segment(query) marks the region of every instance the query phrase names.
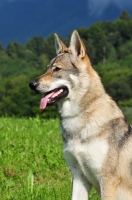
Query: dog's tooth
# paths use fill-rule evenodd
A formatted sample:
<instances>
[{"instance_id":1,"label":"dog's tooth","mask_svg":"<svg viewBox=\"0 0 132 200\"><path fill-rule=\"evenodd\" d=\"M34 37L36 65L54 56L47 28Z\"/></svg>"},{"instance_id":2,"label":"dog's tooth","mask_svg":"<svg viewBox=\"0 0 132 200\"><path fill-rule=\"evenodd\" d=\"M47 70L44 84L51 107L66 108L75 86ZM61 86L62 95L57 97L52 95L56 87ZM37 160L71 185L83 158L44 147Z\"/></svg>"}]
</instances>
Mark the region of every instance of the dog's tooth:
<instances>
[{"instance_id":1,"label":"dog's tooth","mask_svg":"<svg viewBox=\"0 0 132 200\"><path fill-rule=\"evenodd\" d=\"M63 91L63 89L61 89L60 88L59 93L62 93Z\"/></svg>"},{"instance_id":2,"label":"dog's tooth","mask_svg":"<svg viewBox=\"0 0 132 200\"><path fill-rule=\"evenodd\" d=\"M53 95L52 98L54 98L59 95L59 94L63 92L63 89L61 89Z\"/></svg>"},{"instance_id":3,"label":"dog's tooth","mask_svg":"<svg viewBox=\"0 0 132 200\"><path fill-rule=\"evenodd\" d=\"M59 94L62 92L59 90L58 93Z\"/></svg>"}]
</instances>

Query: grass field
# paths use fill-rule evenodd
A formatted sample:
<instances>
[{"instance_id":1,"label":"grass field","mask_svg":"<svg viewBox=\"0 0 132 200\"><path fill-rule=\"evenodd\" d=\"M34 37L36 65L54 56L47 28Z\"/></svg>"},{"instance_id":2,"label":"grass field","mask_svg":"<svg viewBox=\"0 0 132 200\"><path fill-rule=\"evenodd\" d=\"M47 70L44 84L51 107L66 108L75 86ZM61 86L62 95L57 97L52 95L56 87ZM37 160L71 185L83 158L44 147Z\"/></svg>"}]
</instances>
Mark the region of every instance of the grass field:
<instances>
[{"instance_id":1,"label":"grass field","mask_svg":"<svg viewBox=\"0 0 132 200\"><path fill-rule=\"evenodd\" d=\"M71 177L64 160L62 151L63 145L61 136L59 132L59 121L52 119L48 120L44 120L37 118L24 119L8 118L0 118L0 183L0 200L57 200L69 200L71 195ZM91 195L91 199L95 200L99 199L96 194L95 190L92 190Z\"/></svg>"},{"instance_id":2,"label":"grass field","mask_svg":"<svg viewBox=\"0 0 132 200\"><path fill-rule=\"evenodd\" d=\"M71 195L71 177L69 172L64 161L62 151L63 145L60 133L59 132L59 121L56 119L44 120L37 118L22 119L10 118L0 118L0 200L57 200L69 200ZM98 200L100 199L97 195L95 190L93 189L90 196L90 200Z\"/></svg>"}]
</instances>

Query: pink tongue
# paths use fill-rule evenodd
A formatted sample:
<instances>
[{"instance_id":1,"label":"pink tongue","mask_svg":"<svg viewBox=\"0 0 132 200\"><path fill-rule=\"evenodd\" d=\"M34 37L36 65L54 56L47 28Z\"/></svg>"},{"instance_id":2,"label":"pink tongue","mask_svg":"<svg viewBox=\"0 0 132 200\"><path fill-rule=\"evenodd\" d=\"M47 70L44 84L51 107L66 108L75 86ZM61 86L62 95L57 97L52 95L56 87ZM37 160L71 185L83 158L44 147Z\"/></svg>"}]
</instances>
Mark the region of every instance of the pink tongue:
<instances>
[{"instance_id":1,"label":"pink tongue","mask_svg":"<svg viewBox=\"0 0 132 200\"><path fill-rule=\"evenodd\" d=\"M49 98L51 98L56 92L57 91L53 91L53 92L47 95L43 98L41 99L40 104L40 108L41 110L45 109Z\"/></svg>"}]
</instances>

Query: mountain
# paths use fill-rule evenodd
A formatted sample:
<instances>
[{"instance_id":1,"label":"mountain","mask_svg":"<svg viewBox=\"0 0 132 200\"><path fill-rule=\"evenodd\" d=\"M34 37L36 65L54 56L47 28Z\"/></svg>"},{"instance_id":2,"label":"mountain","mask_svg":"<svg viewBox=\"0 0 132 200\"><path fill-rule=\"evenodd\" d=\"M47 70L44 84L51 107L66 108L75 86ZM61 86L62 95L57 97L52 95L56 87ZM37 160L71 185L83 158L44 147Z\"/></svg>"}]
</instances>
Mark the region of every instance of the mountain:
<instances>
[{"instance_id":1,"label":"mountain","mask_svg":"<svg viewBox=\"0 0 132 200\"><path fill-rule=\"evenodd\" d=\"M87 27L91 25L91 24L100 20L112 20L116 19L120 15L122 11L120 7L119 7L114 3L110 3L105 6L101 13L98 14L97 8L92 14L90 9L94 10L94 5L89 7L90 0L68 0L64 1L60 0L1 0L0 7L0 41L5 47L10 42L16 40L23 44L29 39L36 35L41 35L45 37L54 32L56 32L64 37L68 36L72 30L82 27ZM132 8L129 8L129 13L132 14Z\"/></svg>"}]
</instances>

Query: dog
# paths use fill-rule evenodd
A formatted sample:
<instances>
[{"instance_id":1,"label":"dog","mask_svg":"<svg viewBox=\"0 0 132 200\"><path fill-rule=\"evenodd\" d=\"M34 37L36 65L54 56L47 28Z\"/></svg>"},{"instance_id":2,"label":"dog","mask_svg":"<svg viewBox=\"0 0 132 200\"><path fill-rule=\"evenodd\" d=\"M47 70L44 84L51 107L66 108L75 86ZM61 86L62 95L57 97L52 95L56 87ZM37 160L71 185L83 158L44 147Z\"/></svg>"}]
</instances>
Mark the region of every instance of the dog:
<instances>
[{"instance_id":1,"label":"dog","mask_svg":"<svg viewBox=\"0 0 132 200\"><path fill-rule=\"evenodd\" d=\"M40 109L45 109L47 105L52 105L56 104L60 113L62 136L64 143L64 156L69 169L72 175L72 200L87 200L92 186L94 186L99 193L102 200L132 200L132 127L126 120L122 112L110 96L106 93L99 76L92 67L90 60L87 54L85 46L77 31L75 29L71 36L69 48L66 47L56 33L55 36L55 45L57 56L53 58L47 67L47 72L34 80L28 85L35 91L45 94L40 103Z\"/></svg>"}]
</instances>

